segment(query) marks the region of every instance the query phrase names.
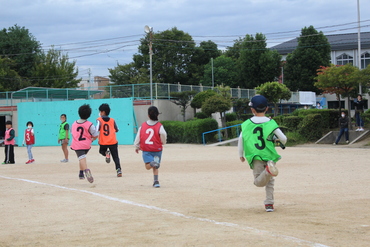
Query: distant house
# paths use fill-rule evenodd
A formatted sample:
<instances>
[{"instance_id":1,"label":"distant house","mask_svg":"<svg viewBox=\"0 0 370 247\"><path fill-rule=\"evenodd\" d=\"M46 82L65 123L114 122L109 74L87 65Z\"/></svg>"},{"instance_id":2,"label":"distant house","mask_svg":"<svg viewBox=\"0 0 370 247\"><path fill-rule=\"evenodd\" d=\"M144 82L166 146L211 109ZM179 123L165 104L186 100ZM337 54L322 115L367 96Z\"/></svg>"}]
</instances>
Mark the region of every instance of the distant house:
<instances>
[{"instance_id":1,"label":"distant house","mask_svg":"<svg viewBox=\"0 0 370 247\"><path fill-rule=\"evenodd\" d=\"M344 65L348 63L352 63L353 65L358 67L358 33L349 33L347 34L342 34L324 35L326 36L331 47L331 63L337 65ZM361 39L361 70L369 65L370 65L370 32L361 32L360 41ZM272 47L269 49L275 50L283 56L282 60L286 60L287 55L293 51L298 45L298 40L296 38ZM339 108L338 102L335 95L322 95L326 98L327 104L324 108ZM341 99L341 107L348 108L346 101L346 99ZM369 98L369 95L363 95L364 99ZM351 104L351 110L353 110L353 104ZM366 110L369 105L366 106Z\"/></svg>"}]
</instances>

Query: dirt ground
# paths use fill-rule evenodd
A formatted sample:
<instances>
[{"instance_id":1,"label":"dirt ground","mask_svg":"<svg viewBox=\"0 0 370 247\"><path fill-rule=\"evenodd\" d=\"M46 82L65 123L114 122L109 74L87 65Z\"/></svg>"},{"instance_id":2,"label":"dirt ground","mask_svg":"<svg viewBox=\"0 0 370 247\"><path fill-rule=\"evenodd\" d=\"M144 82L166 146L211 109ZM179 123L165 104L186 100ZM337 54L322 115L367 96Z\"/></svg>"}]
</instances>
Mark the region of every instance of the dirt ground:
<instances>
[{"instance_id":1,"label":"dirt ground","mask_svg":"<svg viewBox=\"0 0 370 247\"><path fill-rule=\"evenodd\" d=\"M132 146L120 146L119 151L124 174L122 178L116 178L114 163L106 164L104 158L98 154L98 149L95 145L88 155L88 165L95 179L93 184L78 179L78 162L74 153L70 152L70 162L66 164L60 163L62 152L60 147L33 147L36 163L29 165L23 164L27 160L26 147L15 147L16 165L0 165L0 246L368 246L370 241L370 184L369 165L370 149L359 146L306 145L278 150L282 157L278 164L279 172L275 184L275 212L265 213L263 202L265 195L264 188L258 188L253 185L252 171L247 164L239 162L237 146L221 146L211 147L199 145L171 144L165 146L159 176L161 188L152 188L153 172L145 170L141 156L135 153Z\"/></svg>"}]
</instances>

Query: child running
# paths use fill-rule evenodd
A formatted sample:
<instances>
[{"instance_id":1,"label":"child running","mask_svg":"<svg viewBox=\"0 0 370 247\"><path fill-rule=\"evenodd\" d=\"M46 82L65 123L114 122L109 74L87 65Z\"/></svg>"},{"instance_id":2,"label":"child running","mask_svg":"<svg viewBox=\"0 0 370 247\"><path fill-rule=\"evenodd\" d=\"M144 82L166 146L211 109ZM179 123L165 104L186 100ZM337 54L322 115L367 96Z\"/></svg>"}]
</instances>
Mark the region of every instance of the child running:
<instances>
[{"instance_id":1,"label":"child running","mask_svg":"<svg viewBox=\"0 0 370 247\"><path fill-rule=\"evenodd\" d=\"M79 179L83 179L87 178L88 182L93 183L94 180L91 174L91 171L87 167L86 155L91 148L91 143L97 138L98 134L93 124L86 120L90 117L92 110L88 104L84 104L79 108L78 112L80 119L73 123L71 131L72 133L72 140L71 149L75 151L79 160L79 165L80 169L79 174Z\"/></svg>"},{"instance_id":2,"label":"child running","mask_svg":"<svg viewBox=\"0 0 370 247\"><path fill-rule=\"evenodd\" d=\"M266 195L266 199L264 202L266 212L274 212L274 177L278 175L278 170L274 164L282 157L276 152L275 147L274 139L272 136L276 135L275 143L279 141L284 145L288 139L286 137L279 128L278 124L273 120L265 116L265 114L268 109L267 105L268 105L267 99L261 95L256 95L251 100L250 104L252 112L255 116L247 120L242 125L242 131L239 136L238 147L240 160L244 162L246 158L250 167L253 171L254 179L254 184L258 187L265 187Z\"/></svg>"},{"instance_id":3,"label":"child running","mask_svg":"<svg viewBox=\"0 0 370 247\"><path fill-rule=\"evenodd\" d=\"M162 124L158 120L159 111L156 106L151 106L148 110L148 114L149 120L143 123L141 127L139 128L134 144L136 148L135 150L137 154L141 149L143 159L147 170L153 169L154 180L153 187L160 188L160 184L158 178L158 170L160 166L161 159L163 146L166 142L167 134Z\"/></svg>"},{"instance_id":4,"label":"child running","mask_svg":"<svg viewBox=\"0 0 370 247\"><path fill-rule=\"evenodd\" d=\"M14 154L15 136L15 132L13 128L12 127L12 121L7 120L5 124L6 124L6 128L4 140L5 150L5 159L3 163L1 164L15 164Z\"/></svg>"},{"instance_id":5,"label":"child running","mask_svg":"<svg viewBox=\"0 0 370 247\"><path fill-rule=\"evenodd\" d=\"M106 162L110 164L110 156L112 155L116 170L117 174L117 177L122 177L122 173L119 156L118 151L118 142L116 136L116 134L119 130L114 119L109 116L110 112L110 108L108 104L102 104L99 108L100 114L99 112L100 117L97 120L96 130L100 132L99 135L99 146L100 144L99 153L106 157Z\"/></svg>"},{"instance_id":6,"label":"child running","mask_svg":"<svg viewBox=\"0 0 370 247\"><path fill-rule=\"evenodd\" d=\"M27 128L25 131L23 143L23 145L26 144L27 148L28 157L29 159L26 163L26 164L30 164L36 161L34 159L33 157L32 150L31 150L33 146L35 143L35 137L33 127L33 123L30 121L29 120L26 124Z\"/></svg>"}]
</instances>

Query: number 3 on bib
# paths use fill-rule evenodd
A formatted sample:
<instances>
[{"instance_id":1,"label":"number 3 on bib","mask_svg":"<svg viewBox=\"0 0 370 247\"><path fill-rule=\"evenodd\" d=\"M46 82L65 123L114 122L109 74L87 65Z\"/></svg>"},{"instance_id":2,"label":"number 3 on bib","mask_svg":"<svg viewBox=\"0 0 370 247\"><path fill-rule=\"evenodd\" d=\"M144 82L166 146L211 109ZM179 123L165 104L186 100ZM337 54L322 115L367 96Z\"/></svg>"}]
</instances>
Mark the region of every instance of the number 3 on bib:
<instances>
[{"instance_id":1,"label":"number 3 on bib","mask_svg":"<svg viewBox=\"0 0 370 247\"><path fill-rule=\"evenodd\" d=\"M147 139L145 140L145 144L148 144L153 145L153 143L152 138L154 134L154 130L152 128L148 128L145 133L149 135Z\"/></svg>"}]
</instances>

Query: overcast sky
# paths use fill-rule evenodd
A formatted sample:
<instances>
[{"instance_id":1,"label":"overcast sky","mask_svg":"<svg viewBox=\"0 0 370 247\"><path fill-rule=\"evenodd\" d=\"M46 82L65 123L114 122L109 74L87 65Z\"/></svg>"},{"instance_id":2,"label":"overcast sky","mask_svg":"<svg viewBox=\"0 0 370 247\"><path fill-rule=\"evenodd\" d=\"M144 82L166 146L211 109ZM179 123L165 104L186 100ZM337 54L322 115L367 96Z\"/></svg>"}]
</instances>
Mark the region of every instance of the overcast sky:
<instances>
[{"instance_id":1,"label":"overcast sky","mask_svg":"<svg viewBox=\"0 0 370 247\"><path fill-rule=\"evenodd\" d=\"M109 76L108 68L114 68L117 63L124 64L131 62L133 53L137 53L140 38L144 38L144 25L152 26L154 32L164 31L175 27L191 35L198 44L204 40L211 40L217 43L220 49L232 45L233 41L248 34L254 35L258 32L266 35L269 47L298 36L303 27L312 25L318 30L328 34L357 32L357 0L0 0L0 28L8 28L16 24L29 30L42 45L43 49L48 50L52 44L68 53L70 58L77 61L80 76L86 78L90 68L91 76ZM360 0L361 31L370 31L370 0Z\"/></svg>"}]
</instances>

